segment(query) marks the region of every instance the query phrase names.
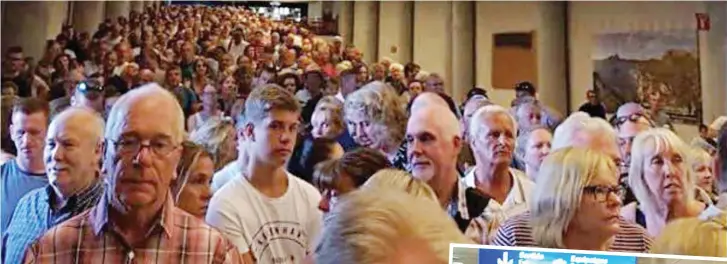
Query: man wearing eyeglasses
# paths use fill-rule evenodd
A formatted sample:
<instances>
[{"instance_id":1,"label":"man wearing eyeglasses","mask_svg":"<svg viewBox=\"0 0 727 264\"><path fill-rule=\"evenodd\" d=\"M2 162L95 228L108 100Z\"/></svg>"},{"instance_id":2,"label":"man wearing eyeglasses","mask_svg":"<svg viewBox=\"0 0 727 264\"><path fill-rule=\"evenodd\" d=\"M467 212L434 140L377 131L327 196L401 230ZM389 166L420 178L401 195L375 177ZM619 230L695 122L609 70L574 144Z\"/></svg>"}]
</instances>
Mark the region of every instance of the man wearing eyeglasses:
<instances>
[{"instance_id":1,"label":"man wearing eyeglasses","mask_svg":"<svg viewBox=\"0 0 727 264\"><path fill-rule=\"evenodd\" d=\"M644 109L637 103L630 102L619 107L613 121L613 123L617 132L617 141L619 150L621 157L621 161L619 165L621 174L620 183L626 190L625 195L622 199L625 205L636 200L632 191L626 184L628 176L631 156L631 148L633 140L638 134L651 128L650 122L644 113Z\"/></svg>"},{"instance_id":2,"label":"man wearing eyeglasses","mask_svg":"<svg viewBox=\"0 0 727 264\"><path fill-rule=\"evenodd\" d=\"M120 97L111 110L105 132L102 171L106 173L107 190L94 207L51 229L27 249L25 256L25 263L145 263L149 262L164 263L241 263L241 258L234 246L217 231L195 217L174 206L170 193L170 183L176 176L175 171L182 152L181 143L184 138L184 125L183 112L174 95L155 84L150 84L130 91Z\"/></svg>"}]
</instances>

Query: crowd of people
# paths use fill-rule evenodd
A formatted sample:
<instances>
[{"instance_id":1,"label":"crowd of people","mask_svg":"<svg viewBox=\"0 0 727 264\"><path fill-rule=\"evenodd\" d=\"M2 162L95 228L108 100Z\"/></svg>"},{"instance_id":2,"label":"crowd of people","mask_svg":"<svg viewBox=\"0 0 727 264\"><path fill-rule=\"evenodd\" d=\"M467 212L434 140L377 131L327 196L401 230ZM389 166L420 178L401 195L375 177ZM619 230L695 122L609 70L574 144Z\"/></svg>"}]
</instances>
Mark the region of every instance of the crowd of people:
<instances>
[{"instance_id":1,"label":"crowd of people","mask_svg":"<svg viewBox=\"0 0 727 264\"><path fill-rule=\"evenodd\" d=\"M54 40L48 40L44 56L36 62L24 56L22 47L9 47L4 55L2 93L2 164L0 168L2 263L448 263L449 243L459 243L727 257L727 116L700 127L700 136L688 143L677 136L657 99L646 108L636 101L622 104L609 121L595 91L589 91L582 110L564 117L538 100L536 87L526 82L515 85L516 96L509 107L492 103L484 89L472 88L462 102L446 93L448 85L438 73L427 73L414 62L402 64L385 58L378 62L363 62L361 50L339 38L321 37L290 21L273 21L240 7L164 6L102 22L96 32L77 32L69 25Z\"/></svg>"}]
</instances>

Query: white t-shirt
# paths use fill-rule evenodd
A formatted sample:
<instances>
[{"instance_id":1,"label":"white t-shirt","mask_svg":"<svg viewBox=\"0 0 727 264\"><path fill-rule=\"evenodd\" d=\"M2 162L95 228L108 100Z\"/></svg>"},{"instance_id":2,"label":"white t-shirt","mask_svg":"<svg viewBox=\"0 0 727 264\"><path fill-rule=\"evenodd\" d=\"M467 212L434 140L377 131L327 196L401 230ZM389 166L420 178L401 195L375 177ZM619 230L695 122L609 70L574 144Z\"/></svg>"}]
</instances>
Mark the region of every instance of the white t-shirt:
<instances>
[{"instance_id":1,"label":"white t-shirt","mask_svg":"<svg viewBox=\"0 0 727 264\"><path fill-rule=\"evenodd\" d=\"M214 173L211 185L213 194L220 190L221 188L237 176L241 175L242 171L238 161L235 160L226 165L221 169L215 173Z\"/></svg>"},{"instance_id":2,"label":"white t-shirt","mask_svg":"<svg viewBox=\"0 0 727 264\"><path fill-rule=\"evenodd\" d=\"M222 187L211 199L205 222L221 231L243 254L249 252L258 263L301 263L309 252L313 252L316 240L321 228L322 215L317 206L320 200L321 196L313 186L293 175L288 174L288 188L285 194L278 198L270 198L261 193L251 185L245 177L236 177Z\"/></svg>"}]
</instances>

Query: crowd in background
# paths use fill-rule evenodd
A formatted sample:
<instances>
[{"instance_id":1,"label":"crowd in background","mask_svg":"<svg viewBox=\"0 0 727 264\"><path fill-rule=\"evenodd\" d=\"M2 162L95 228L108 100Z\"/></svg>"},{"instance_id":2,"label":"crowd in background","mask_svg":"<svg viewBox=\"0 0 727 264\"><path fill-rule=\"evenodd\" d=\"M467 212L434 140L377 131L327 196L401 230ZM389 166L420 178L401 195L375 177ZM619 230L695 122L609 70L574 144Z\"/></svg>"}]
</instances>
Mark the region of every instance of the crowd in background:
<instances>
[{"instance_id":1,"label":"crowd in background","mask_svg":"<svg viewBox=\"0 0 727 264\"><path fill-rule=\"evenodd\" d=\"M439 74L427 72L414 62L364 61L362 51L338 37L315 36L306 28L289 21L273 21L240 7L164 6L101 23L95 32L77 32L69 25L54 39L47 41L45 52L38 60L24 56L22 47L8 47L2 61L2 164L0 168L2 263L448 263L449 243L462 243L727 257L727 116L700 127L700 136L687 143L676 135L659 95L649 96L648 109L633 101L620 106L609 120L597 91L589 90L579 111L565 117L539 101L536 87L527 81L513 85L517 95L507 107L491 102L485 89L468 87L466 98L453 98L446 92L452 90Z\"/></svg>"}]
</instances>

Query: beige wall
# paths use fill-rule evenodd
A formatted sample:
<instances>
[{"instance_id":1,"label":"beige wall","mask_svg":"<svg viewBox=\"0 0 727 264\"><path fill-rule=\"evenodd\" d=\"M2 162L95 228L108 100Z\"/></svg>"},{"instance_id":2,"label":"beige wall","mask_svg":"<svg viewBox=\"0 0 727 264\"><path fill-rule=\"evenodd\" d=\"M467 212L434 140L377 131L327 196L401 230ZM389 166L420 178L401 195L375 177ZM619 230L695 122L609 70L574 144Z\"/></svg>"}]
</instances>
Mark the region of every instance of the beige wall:
<instances>
[{"instance_id":1,"label":"beige wall","mask_svg":"<svg viewBox=\"0 0 727 264\"><path fill-rule=\"evenodd\" d=\"M452 2L414 2L414 9L413 46L413 60L421 66L423 70L433 73L438 73L445 79L445 89L450 93L452 89L451 74L451 38L452 22L451 14Z\"/></svg>"},{"instance_id":2,"label":"beige wall","mask_svg":"<svg viewBox=\"0 0 727 264\"><path fill-rule=\"evenodd\" d=\"M489 96L495 103L505 106L509 106L516 93L509 87L492 87L491 73L492 67L493 34L498 33L535 31L536 39L538 83L538 92L541 99L548 105L562 112L567 111L566 106L564 40L564 14L562 3L556 2L476 2L476 28L475 33L476 47L476 84L489 90ZM494 89L496 88L509 88L507 89Z\"/></svg>"},{"instance_id":3,"label":"beige wall","mask_svg":"<svg viewBox=\"0 0 727 264\"><path fill-rule=\"evenodd\" d=\"M359 48L359 50L363 52L363 60L367 62L375 61L378 55L377 56L378 20L378 8L379 2L365 1L357 1L353 3L353 38L352 40L355 46Z\"/></svg>"},{"instance_id":4,"label":"beige wall","mask_svg":"<svg viewBox=\"0 0 727 264\"><path fill-rule=\"evenodd\" d=\"M18 45L22 47L26 56L33 56L37 62L43 53L46 39L54 38L60 33L63 24L66 21L68 2L9 2L5 4L5 15L2 19L2 48L4 52L7 47ZM13 15L15 14L24 14L22 15Z\"/></svg>"},{"instance_id":5,"label":"beige wall","mask_svg":"<svg viewBox=\"0 0 727 264\"><path fill-rule=\"evenodd\" d=\"M378 43L378 56L377 60L386 57L403 64L411 61L412 55L412 28L413 2L386 1L379 3L379 17L378 30L379 34ZM392 52L392 47L396 47L396 52Z\"/></svg>"},{"instance_id":6,"label":"beige wall","mask_svg":"<svg viewBox=\"0 0 727 264\"><path fill-rule=\"evenodd\" d=\"M77 32L88 32L92 34L98 29L98 26L104 19L105 2L101 1L97 2L93 1L73 1L73 14L72 23Z\"/></svg>"},{"instance_id":7,"label":"beige wall","mask_svg":"<svg viewBox=\"0 0 727 264\"><path fill-rule=\"evenodd\" d=\"M570 60L571 64L571 85L572 89L571 108L575 108L584 101L584 95L586 90L592 87L592 77L593 65L591 59L591 54L593 46L593 34L600 32L619 32L635 30L688 29L694 29L696 24L695 13L706 12L705 2L571 2L570 23L571 32L570 36L571 48ZM725 23L727 7L724 3L709 3L713 29L710 32L699 32L700 63L701 69L703 108L705 121L711 121L716 115L724 115L727 108L724 103L727 98L725 91L725 35ZM684 139L690 139L698 134L696 126L676 125L677 133Z\"/></svg>"}]
</instances>

